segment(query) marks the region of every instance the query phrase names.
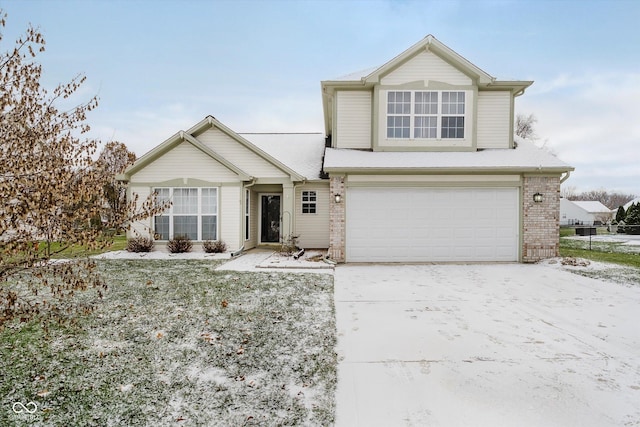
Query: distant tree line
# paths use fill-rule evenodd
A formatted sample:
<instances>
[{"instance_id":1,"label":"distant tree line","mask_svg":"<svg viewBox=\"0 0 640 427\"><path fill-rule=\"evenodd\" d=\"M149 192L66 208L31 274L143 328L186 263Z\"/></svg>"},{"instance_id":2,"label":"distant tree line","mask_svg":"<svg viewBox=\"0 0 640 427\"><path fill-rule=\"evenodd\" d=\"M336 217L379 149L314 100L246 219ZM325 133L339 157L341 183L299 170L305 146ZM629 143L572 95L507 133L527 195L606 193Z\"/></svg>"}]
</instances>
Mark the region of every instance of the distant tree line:
<instances>
[{"instance_id":1,"label":"distant tree line","mask_svg":"<svg viewBox=\"0 0 640 427\"><path fill-rule=\"evenodd\" d=\"M616 192L612 192L605 189L592 190L581 192L577 192L576 187L570 186L561 188L561 197L573 201L599 201L608 208L612 210L620 207L637 197L633 194L628 194Z\"/></svg>"}]
</instances>

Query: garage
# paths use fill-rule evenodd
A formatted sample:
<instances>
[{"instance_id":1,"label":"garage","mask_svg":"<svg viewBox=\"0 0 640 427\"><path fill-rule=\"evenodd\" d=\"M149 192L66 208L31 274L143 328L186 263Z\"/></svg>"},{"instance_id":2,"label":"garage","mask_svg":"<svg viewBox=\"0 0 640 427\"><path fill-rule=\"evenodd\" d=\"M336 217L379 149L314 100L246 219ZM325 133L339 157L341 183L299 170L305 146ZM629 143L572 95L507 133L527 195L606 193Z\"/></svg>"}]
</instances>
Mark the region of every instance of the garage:
<instances>
[{"instance_id":1,"label":"garage","mask_svg":"<svg viewBox=\"0 0 640 427\"><path fill-rule=\"evenodd\" d=\"M476 188L355 187L347 189L346 206L346 262L437 262L460 261L518 261L519 191L518 187L498 188Z\"/></svg>"}]
</instances>

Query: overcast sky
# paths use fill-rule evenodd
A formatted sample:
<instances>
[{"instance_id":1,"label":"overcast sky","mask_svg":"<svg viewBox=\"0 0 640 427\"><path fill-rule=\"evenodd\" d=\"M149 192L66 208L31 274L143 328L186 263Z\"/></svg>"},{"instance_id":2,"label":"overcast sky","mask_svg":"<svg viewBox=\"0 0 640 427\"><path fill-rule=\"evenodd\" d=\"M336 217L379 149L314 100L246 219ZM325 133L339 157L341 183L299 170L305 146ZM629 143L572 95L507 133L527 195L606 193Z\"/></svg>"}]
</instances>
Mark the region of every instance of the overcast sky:
<instances>
[{"instance_id":1,"label":"overcast sky","mask_svg":"<svg viewBox=\"0 0 640 427\"><path fill-rule=\"evenodd\" d=\"M39 58L44 68L44 83L50 88L81 73L88 78L79 96L99 95L100 107L89 116L93 136L105 142L118 139L140 156L181 129L186 130L210 114L238 132L272 132L323 131L320 81L383 64L430 33L489 74L501 79L535 80L535 84L516 100L516 113L536 115L538 141L577 169L565 184L581 191L602 188L640 195L640 0L439 1L67 1L2 1L0 5L8 15L1 50L7 50L29 22L43 30L48 49Z\"/></svg>"}]
</instances>

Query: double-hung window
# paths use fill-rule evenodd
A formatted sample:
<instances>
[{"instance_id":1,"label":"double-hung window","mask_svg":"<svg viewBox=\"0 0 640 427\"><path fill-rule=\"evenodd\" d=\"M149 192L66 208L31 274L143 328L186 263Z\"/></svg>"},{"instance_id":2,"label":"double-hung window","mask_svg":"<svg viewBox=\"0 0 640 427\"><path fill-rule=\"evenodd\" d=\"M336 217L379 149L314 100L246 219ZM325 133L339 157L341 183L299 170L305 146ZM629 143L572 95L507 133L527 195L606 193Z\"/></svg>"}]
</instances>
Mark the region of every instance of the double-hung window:
<instances>
[{"instance_id":1,"label":"double-hung window","mask_svg":"<svg viewBox=\"0 0 640 427\"><path fill-rule=\"evenodd\" d=\"M317 196L316 191L302 191L302 214L306 213L315 214L317 211Z\"/></svg>"},{"instance_id":2,"label":"double-hung window","mask_svg":"<svg viewBox=\"0 0 640 427\"><path fill-rule=\"evenodd\" d=\"M159 202L172 201L171 207L161 214L154 217L154 230L158 240L168 240L180 236L185 236L192 240L217 240L217 213L218 209L217 188L155 188L155 192Z\"/></svg>"},{"instance_id":3,"label":"double-hung window","mask_svg":"<svg viewBox=\"0 0 640 427\"><path fill-rule=\"evenodd\" d=\"M388 91L387 96L387 138L400 139L464 139L465 121L465 91Z\"/></svg>"}]
</instances>

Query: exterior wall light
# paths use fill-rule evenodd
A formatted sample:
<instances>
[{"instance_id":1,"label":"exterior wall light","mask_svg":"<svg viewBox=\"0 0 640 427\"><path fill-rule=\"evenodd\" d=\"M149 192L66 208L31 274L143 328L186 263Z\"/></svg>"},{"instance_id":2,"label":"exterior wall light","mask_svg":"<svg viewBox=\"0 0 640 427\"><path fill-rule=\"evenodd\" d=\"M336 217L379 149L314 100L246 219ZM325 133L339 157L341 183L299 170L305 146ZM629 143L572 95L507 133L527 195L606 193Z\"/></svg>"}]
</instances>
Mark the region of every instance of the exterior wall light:
<instances>
[{"instance_id":1,"label":"exterior wall light","mask_svg":"<svg viewBox=\"0 0 640 427\"><path fill-rule=\"evenodd\" d=\"M533 201L536 203L541 203L543 200L543 194L542 194L538 192L533 195Z\"/></svg>"},{"instance_id":2,"label":"exterior wall light","mask_svg":"<svg viewBox=\"0 0 640 427\"><path fill-rule=\"evenodd\" d=\"M335 194L334 197L335 202L337 203L341 203L342 199L342 196L339 194Z\"/></svg>"}]
</instances>

